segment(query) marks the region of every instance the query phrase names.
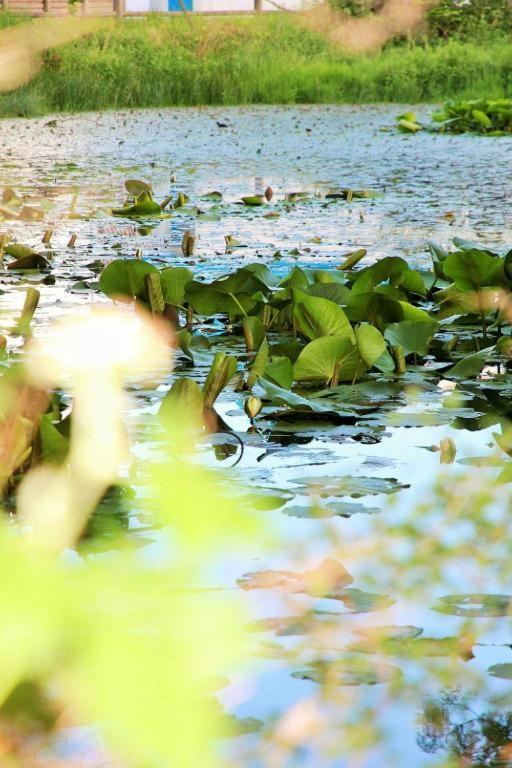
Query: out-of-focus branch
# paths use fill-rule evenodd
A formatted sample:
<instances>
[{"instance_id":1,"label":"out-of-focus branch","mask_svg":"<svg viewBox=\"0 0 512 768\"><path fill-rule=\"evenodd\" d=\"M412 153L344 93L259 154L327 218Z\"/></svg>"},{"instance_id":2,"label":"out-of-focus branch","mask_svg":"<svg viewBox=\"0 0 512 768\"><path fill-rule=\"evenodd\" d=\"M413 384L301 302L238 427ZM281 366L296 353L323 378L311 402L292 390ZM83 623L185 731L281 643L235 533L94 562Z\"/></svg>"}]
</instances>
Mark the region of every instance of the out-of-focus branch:
<instances>
[{"instance_id":1,"label":"out-of-focus branch","mask_svg":"<svg viewBox=\"0 0 512 768\"><path fill-rule=\"evenodd\" d=\"M43 51L71 41L80 37L91 33L111 22L105 19L87 18L71 18L67 19L36 19L21 25L4 29L0 34L0 92L7 91L23 86L38 73L41 66L39 54Z\"/></svg>"},{"instance_id":2,"label":"out-of-focus branch","mask_svg":"<svg viewBox=\"0 0 512 768\"><path fill-rule=\"evenodd\" d=\"M437 0L386 0L379 12L372 15L356 18L337 12L325 5L313 9L303 14L303 18L309 26L326 35L330 41L352 52L361 52L377 49L390 39L399 35L407 34L421 21L428 9L434 5Z\"/></svg>"}]
</instances>

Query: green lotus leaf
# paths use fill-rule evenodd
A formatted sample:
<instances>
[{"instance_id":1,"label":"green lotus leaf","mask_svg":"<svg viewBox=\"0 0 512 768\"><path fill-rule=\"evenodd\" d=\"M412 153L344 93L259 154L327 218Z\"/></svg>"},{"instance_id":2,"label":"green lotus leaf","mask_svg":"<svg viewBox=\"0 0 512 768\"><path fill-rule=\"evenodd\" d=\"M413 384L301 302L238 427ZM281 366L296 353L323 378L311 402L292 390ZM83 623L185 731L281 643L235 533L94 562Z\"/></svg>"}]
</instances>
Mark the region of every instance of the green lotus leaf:
<instances>
[{"instance_id":1,"label":"green lotus leaf","mask_svg":"<svg viewBox=\"0 0 512 768\"><path fill-rule=\"evenodd\" d=\"M236 373L237 369L237 359L222 352L217 352L214 357L210 370L203 386L203 400L205 408L211 408L219 395Z\"/></svg>"},{"instance_id":2,"label":"green lotus leaf","mask_svg":"<svg viewBox=\"0 0 512 768\"><path fill-rule=\"evenodd\" d=\"M332 301L315 296L311 296L295 288L293 292L294 306L294 320L297 331L310 340L329 335L346 336L353 339L353 332L348 318L343 310Z\"/></svg>"},{"instance_id":3,"label":"green lotus leaf","mask_svg":"<svg viewBox=\"0 0 512 768\"><path fill-rule=\"evenodd\" d=\"M426 322L405 320L398 323L389 325L384 332L384 336L391 346L402 346L405 356L413 353L418 354L423 356L427 354L432 339L438 327L438 323L434 321Z\"/></svg>"},{"instance_id":4,"label":"green lotus leaf","mask_svg":"<svg viewBox=\"0 0 512 768\"><path fill-rule=\"evenodd\" d=\"M163 297L166 304L177 306L182 306L185 300L185 288L193 279L193 273L188 269L184 267L169 267L160 272L160 279Z\"/></svg>"},{"instance_id":5,"label":"green lotus leaf","mask_svg":"<svg viewBox=\"0 0 512 768\"><path fill-rule=\"evenodd\" d=\"M145 281L145 276L154 273L158 274L158 270L152 265L140 259L122 260L113 260L101 273L99 283L101 291L111 298L121 301L130 302L137 298L143 298L146 290Z\"/></svg>"},{"instance_id":6,"label":"green lotus leaf","mask_svg":"<svg viewBox=\"0 0 512 768\"><path fill-rule=\"evenodd\" d=\"M502 261L482 250L474 249L450 253L443 263L443 270L446 277L453 281L458 290L478 290L485 286L496 285L497 273L503 265Z\"/></svg>"},{"instance_id":7,"label":"green lotus leaf","mask_svg":"<svg viewBox=\"0 0 512 768\"><path fill-rule=\"evenodd\" d=\"M295 362L293 370L295 381L316 383L325 385L334 386L340 381L346 381L353 380L359 373L363 373L364 369L353 332L351 334L327 336L316 339L307 344Z\"/></svg>"},{"instance_id":8,"label":"green lotus leaf","mask_svg":"<svg viewBox=\"0 0 512 768\"><path fill-rule=\"evenodd\" d=\"M264 378L276 384L284 389L290 389L293 382L293 366L290 360L286 357L282 356L283 357L271 357L264 370Z\"/></svg>"},{"instance_id":9,"label":"green lotus leaf","mask_svg":"<svg viewBox=\"0 0 512 768\"><path fill-rule=\"evenodd\" d=\"M203 394L197 382L189 378L181 378L174 381L172 386L162 401L159 411L159 417L165 421L171 430L175 429L178 431L182 428L186 428L194 425L199 426L202 420L203 404Z\"/></svg>"}]
</instances>

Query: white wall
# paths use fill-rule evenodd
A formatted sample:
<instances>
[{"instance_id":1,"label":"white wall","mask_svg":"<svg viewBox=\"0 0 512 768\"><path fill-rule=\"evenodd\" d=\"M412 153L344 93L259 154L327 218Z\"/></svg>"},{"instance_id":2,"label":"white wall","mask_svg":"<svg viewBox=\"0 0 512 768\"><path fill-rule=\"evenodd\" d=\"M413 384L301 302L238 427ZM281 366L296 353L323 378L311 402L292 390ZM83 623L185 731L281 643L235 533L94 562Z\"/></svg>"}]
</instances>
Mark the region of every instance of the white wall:
<instances>
[{"instance_id":1,"label":"white wall","mask_svg":"<svg viewBox=\"0 0 512 768\"><path fill-rule=\"evenodd\" d=\"M127 12L148 12L150 9L150 0L125 0L125 8Z\"/></svg>"},{"instance_id":2,"label":"white wall","mask_svg":"<svg viewBox=\"0 0 512 768\"><path fill-rule=\"evenodd\" d=\"M227 12L225 11L237 12L252 11L254 8L254 0L193 0L193 10L200 12ZM164 12L168 10L168 4L167 0L125 0L127 12L146 12L151 11L160 12ZM291 9L298 9L304 6L303 0L276 0L280 6ZM263 0L263 10L267 11L277 10L275 6L265 0Z\"/></svg>"},{"instance_id":3,"label":"white wall","mask_svg":"<svg viewBox=\"0 0 512 768\"><path fill-rule=\"evenodd\" d=\"M125 8L127 12L148 12L150 9L150 0L125 0Z\"/></svg>"},{"instance_id":4,"label":"white wall","mask_svg":"<svg viewBox=\"0 0 512 768\"><path fill-rule=\"evenodd\" d=\"M216 11L221 12L230 11L234 12L239 11L252 11L254 8L254 0L193 0L193 7L194 11L212 12ZM304 6L303 0L275 0L280 6L291 9L298 9ZM268 11L277 10L275 6L265 0L263 0L263 10Z\"/></svg>"}]
</instances>

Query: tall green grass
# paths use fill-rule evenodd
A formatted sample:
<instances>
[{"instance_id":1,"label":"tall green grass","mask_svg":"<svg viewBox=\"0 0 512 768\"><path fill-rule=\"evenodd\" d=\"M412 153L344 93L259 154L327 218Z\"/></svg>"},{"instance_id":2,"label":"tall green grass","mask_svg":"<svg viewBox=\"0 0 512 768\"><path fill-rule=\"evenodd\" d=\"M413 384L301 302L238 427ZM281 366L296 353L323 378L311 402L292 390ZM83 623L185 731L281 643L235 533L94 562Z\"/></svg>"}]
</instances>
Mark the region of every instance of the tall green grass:
<instances>
[{"instance_id":1,"label":"tall green grass","mask_svg":"<svg viewBox=\"0 0 512 768\"><path fill-rule=\"evenodd\" d=\"M349 55L334 47L320 34L307 29L288 13L255 17L194 18L192 30L181 17L128 19L108 25L101 31L46 54L40 74L26 87L0 98L0 115L31 115L45 112L168 106L298 103L360 103L390 101L410 102L439 101L454 97L464 98L509 95L512 87L512 59L510 42L501 38L485 45L453 40L432 46L426 43L391 46L375 55Z\"/></svg>"},{"instance_id":2,"label":"tall green grass","mask_svg":"<svg viewBox=\"0 0 512 768\"><path fill-rule=\"evenodd\" d=\"M23 22L26 20L26 16L8 11L0 11L0 30Z\"/></svg>"}]
</instances>

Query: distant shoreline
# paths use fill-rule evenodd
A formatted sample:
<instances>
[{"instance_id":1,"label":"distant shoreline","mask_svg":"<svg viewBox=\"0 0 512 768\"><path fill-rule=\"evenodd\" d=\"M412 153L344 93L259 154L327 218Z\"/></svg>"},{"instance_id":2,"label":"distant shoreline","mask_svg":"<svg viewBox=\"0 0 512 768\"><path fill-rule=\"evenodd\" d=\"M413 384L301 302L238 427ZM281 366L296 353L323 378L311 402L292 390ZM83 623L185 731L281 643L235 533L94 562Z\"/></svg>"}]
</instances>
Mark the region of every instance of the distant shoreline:
<instances>
[{"instance_id":1,"label":"distant shoreline","mask_svg":"<svg viewBox=\"0 0 512 768\"><path fill-rule=\"evenodd\" d=\"M430 44L423 41L392 44L379 53L370 55L350 55L333 46L320 34L305 28L290 14L277 13L251 17L195 17L191 28L183 17L153 17L105 22L105 29L42 54L42 70L28 85L0 96L0 117L29 117L54 113L154 107L250 105L255 104L376 103L380 102L431 103L449 99L511 96L512 92L512 43L501 34L483 42L451 39Z\"/></svg>"}]
</instances>

